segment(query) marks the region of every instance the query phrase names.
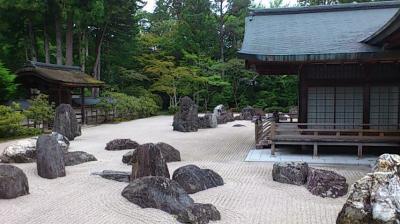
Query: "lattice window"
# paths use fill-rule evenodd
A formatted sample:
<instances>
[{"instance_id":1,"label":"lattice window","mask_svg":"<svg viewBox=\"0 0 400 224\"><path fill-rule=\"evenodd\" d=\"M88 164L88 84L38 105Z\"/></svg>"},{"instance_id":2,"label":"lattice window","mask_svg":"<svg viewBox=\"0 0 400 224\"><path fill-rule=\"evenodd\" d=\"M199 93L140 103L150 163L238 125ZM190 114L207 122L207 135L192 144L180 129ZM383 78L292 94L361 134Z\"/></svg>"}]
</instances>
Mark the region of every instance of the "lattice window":
<instances>
[{"instance_id":1,"label":"lattice window","mask_svg":"<svg viewBox=\"0 0 400 224\"><path fill-rule=\"evenodd\" d=\"M356 87L310 87L308 90L308 123L330 123L347 124L343 125L327 126L323 128L339 128L343 129L346 128L351 129L356 128L360 128L363 120L363 92L362 87Z\"/></svg>"},{"instance_id":2,"label":"lattice window","mask_svg":"<svg viewBox=\"0 0 400 224\"><path fill-rule=\"evenodd\" d=\"M372 128L385 129L397 129L400 127L399 122L399 110L400 88L397 86L379 86L375 87L371 87L370 100L370 121Z\"/></svg>"}]
</instances>

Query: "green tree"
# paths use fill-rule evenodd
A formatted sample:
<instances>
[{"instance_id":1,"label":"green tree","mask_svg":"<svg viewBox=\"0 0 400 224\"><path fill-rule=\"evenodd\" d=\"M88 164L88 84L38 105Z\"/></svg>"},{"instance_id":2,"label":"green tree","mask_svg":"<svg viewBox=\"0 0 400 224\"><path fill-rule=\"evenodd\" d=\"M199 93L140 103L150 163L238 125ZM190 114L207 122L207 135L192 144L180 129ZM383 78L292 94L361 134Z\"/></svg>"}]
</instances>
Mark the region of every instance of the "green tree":
<instances>
[{"instance_id":1,"label":"green tree","mask_svg":"<svg viewBox=\"0 0 400 224\"><path fill-rule=\"evenodd\" d=\"M17 86L14 81L15 79L15 75L12 74L8 69L4 67L3 62L2 64L0 60L0 102L5 102L12 99L16 91L16 88Z\"/></svg>"}]
</instances>

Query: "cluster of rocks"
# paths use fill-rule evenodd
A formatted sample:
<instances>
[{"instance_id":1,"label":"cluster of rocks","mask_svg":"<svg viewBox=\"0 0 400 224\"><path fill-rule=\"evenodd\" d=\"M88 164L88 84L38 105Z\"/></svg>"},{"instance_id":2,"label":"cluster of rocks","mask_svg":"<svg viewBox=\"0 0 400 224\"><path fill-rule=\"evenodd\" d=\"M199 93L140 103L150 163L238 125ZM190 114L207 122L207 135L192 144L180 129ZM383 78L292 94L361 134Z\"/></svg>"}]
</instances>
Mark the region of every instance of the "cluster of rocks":
<instances>
[{"instance_id":1,"label":"cluster of rocks","mask_svg":"<svg viewBox=\"0 0 400 224\"><path fill-rule=\"evenodd\" d=\"M307 163L303 162L278 162L273 165L273 169L272 174L273 180L278 182L297 185L306 185L306 188L314 195L325 197L335 198L340 197L347 194L348 189L348 185L346 182L346 178L332 171L320 169L310 168Z\"/></svg>"},{"instance_id":2,"label":"cluster of rocks","mask_svg":"<svg viewBox=\"0 0 400 224\"><path fill-rule=\"evenodd\" d=\"M161 176L148 176L133 180L128 186L123 189L122 194L127 200L143 208L156 208L166 212L177 216L177 220L183 223L207 223L211 220L220 220L221 217L219 212L216 207L210 204L203 204L195 203L193 199L188 194L177 182Z\"/></svg>"},{"instance_id":3,"label":"cluster of rocks","mask_svg":"<svg viewBox=\"0 0 400 224\"><path fill-rule=\"evenodd\" d=\"M346 201L336 220L336 224L361 223L372 223L389 224L400 223L400 156L396 154L383 154L378 159L372 171L352 185L349 196Z\"/></svg>"},{"instance_id":4,"label":"cluster of rocks","mask_svg":"<svg viewBox=\"0 0 400 224\"><path fill-rule=\"evenodd\" d=\"M255 113L253 108L249 107L244 108L241 115L234 117L234 114L232 112L225 109L224 105L219 105L214 108L213 113L207 113L203 116L198 116L198 106L188 97L183 97L179 103L179 109L174 116L173 125L173 130L183 132L195 132L199 130L197 129L216 128L220 124L225 124L237 120L251 120ZM249 113L252 114L250 119Z\"/></svg>"},{"instance_id":5,"label":"cluster of rocks","mask_svg":"<svg viewBox=\"0 0 400 224\"><path fill-rule=\"evenodd\" d=\"M17 142L5 148L4 152L0 156L0 162L5 163L31 163L36 161L36 143L39 137L33 137L31 138L17 141ZM68 139L64 136L56 132L52 132L51 135L53 135L57 141L60 147L63 152L67 152L70 144Z\"/></svg>"},{"instance_id":6,"label":"cluster of rocks","mask_svg":"<svg viewBox=\"0 0 400 224\"><path fill-rule=\"evenodd\" d=\"M167 164L168 161L180 161L180 152L166 143L147 143L138 146L134 151L130 151L129 157L125 154L123 159L132 165L132 172L126 172L107 170L101 172L93 173L107 179L130 183L122 192L122 196L131 202L143 208L154 208L162 210L171 214L176 215L178 221L185 223L207 223L211 220L220 220L220 213L212 204L202 204L194 203L193 199L188 195L196 192L223 185L223 181L222 177L212 170L202 169L193 165L189 165L176 169L171 178Z\"/></svg>"},{"instance_id":7,"label":"cluster of rocks","mask_svg":"<svg viewBox=\"0 0 400 224\"><path fill-rule=\"evenodd\" d=\"M94 156L85 152L78 151L72 152L67 152L70 144L69 140L72 140L81 134L80 127L77 122L75 113L71 106L66 104L62 104L56 108L56 113L54 123L53 132L50 134L19 141L12 145L6 148L0 157L0 162L5 163L27 163L36 162L38 175L44 178L51 179L66 176L65 166L70 166L97 160ZM24 195L29 194L29 186L27 177L20 168L10 165L0 165L0 198L5 199L15 198Z\"/></svg>"}]
</instances>

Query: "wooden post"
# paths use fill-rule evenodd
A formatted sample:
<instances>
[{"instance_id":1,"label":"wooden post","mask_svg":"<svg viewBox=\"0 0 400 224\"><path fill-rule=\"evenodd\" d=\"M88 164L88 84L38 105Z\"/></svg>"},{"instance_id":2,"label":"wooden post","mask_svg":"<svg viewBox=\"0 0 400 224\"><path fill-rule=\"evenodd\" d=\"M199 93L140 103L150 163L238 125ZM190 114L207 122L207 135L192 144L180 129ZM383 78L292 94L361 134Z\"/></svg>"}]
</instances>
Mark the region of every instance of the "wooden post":
<instances>
[{"instance_id":1,"label":"wooden post","mask_svg":"<svg viewBox=\"0 0 400 224\"><path fill-rule=\"evenodd\" d=\"M273 120L271 123L271 139L270 137L271 143L271 155L275 155L276 146L274 140L275 142L274 138L276 133L276 124Z\"/></svg>"},{"instance_id":2,"label":"wooden post","mask_svg":"<svg viewBox=\"0 0 400 224\"><path fill-rule=\"evenodd\" d=\"M318 157L318 144L316 143L314 143L313 148L313 155L314 159L316 157Z\"/></svg>"},{"instance_id":3,"label":"wooden post","mask_svg":"<svg viewBox=\"0 0 400 224\"><path fill-rule=\"evenodd\" d=\"M255 122L255 141L256 147L259 142L259 136L260 124L260 122L262 126L262 120L261 122L258 118Z\"/></svg>"},{"instance_id":4,"label":"wooden post","mask_svg":"<svg viewBox=\"0 0 400 224\"><path fill-rule=\"evenodd\" d=\"M359 144L358 147L358 159L361 159L362 157L363 152L361 151L363 151L362 146L362 144Z\"/></svg>"},{"instance_id":5,"label":"wooden post","mask_svg":"<svg viewBox=\"0 0 400 224\"><path fill-rule=\"evenodd\" d=\"M85 124L85 108L84 103L85 105L84 92L84 87L81 87L81 123L82 125Z\"/></svg>"}]
</instances>

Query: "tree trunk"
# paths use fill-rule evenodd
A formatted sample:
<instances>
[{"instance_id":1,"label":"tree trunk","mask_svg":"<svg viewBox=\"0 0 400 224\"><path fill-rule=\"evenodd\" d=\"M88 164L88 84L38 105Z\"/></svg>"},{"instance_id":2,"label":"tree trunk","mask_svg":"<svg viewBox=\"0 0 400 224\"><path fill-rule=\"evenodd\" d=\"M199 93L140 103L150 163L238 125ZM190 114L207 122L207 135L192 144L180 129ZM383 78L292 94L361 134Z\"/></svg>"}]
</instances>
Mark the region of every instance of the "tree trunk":
<instances>
[{"instance_id":1,"label":"tree trunk","mask_svg":"<svg viewBox=\"0 0 400 224\"><path fill-rule=\"evenodd\" d=\"M48 25L46 20L45 19L44 28L44 45L45 59L45 63L50 63L50 59L49 46L49 42L48 29Z\"/></svg>"},{"instance_id":2,"label":"tree trunk","mask_svg":"<svg viewBox=\"0 0 400 224\"><path fill-rule=\"evenodd\" d=\"M29 44L31 55L31 60L35 62L37 62L37 56L36 43L36 39L33 31L33 27L31 19L29 19L28 22L28 30L29 40Z\"/></svg>"},{"instance_id":3,"label":"tree trunk","mask_svg":"<svg viewBox=\"0 0 400 224\"><path fill-rule=\"evenodd\" d=\"M65 58L66 58L65 64L71 66L73 65L73 25L74 27L73 18L73 12L72 10L67 13L67 22L66 41L66 54Z\"/></svg>"},{"instance_id":4,"label":"tree trunk","mask_svg":"<svg viewBox=\"0 0 400 224\"><path fill-rule=\"evenodd\" d=\"M107 24L106 23L104 27L100 32L100 36L98 39L96 46L96 56L95 63L93 67L93 77L99 80L100 80L101 76L101 64L100 66L101 58L101 50L104 39L105 33L107 28ZM99 92L99 89L97 88L93 88L92 91L92 95L94 96L98 96Z\"/></svg>"},{"instance_id":5,"label":"tree trunk","mask_svg":"<svg viewBox=\"0 0 400 224\"><path fill-rule=\"evenodd\" d=\"M60 13L59 11L55 13L55 22L56 40L56 49L57 47L56 54L56 62L58 65L62 65L63 64L62 47L62 37L61 22Z\"/></svg>"},{"instance_id":6,"label":"tree trunk","mask_svg":"<svg viewBox=\"0 0 400 224\"><path fill-rule=\"evenodd\" d=\"M87 46L86 33L86 29L84 29L81 33L79 40L79 46L80 52L79 50L80 63L81 69L84 73L86 70L86 58Z\"/></svg>"},{"instance_id":7,"label":"tree trunk","mask_svg":"<svg viewBox=\"0 0 400 224\"><path fill-rule=\"evenodd\" d=\"M225 46L224 37L224 19L223 4L224 0L220 0L220 5L219 9L220 17L219 26L220 31L219 35L220 49L220 59L223 64L225 62L224 53L224 44ZM223 68L221 72L221 77L224 77L225 75L225 71Z\"/></svg>"}]
</instances>

